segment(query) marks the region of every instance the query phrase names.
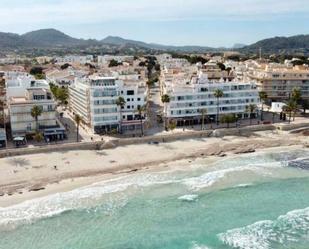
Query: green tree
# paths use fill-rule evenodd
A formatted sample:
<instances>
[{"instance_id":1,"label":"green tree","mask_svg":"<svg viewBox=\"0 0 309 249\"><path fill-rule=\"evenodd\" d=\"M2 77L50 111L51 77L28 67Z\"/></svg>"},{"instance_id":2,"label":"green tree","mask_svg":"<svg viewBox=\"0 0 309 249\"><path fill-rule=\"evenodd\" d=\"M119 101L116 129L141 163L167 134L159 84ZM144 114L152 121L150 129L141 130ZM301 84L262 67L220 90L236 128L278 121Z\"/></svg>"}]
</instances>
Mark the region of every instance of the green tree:
<instances>
[{"instance_id":1,"label":"green tree","mask_svg":"<svg viewBox=\"0 0 309 249\"><path fill-rule=\"evenodd\" d=\"M298 88L294 88L292 91L291 96L292 100L298 104L300 104L301 100L301 90Z\"/></svg>"},{"instance_id":2,"label":"green tree","mask_svg":"<svg viewBox=\"0 0 309 249\"><path fill-rule=\"evenodd\" d=\"M69 96L69 93L67 88L62 88L58 87L56 93L56 98L59 102L60 100L61 105L67 105Z\"/></svg>"},{"instance_id":3,"label":"green tree","mask_svg":"<svg viewBox=\"0 0 309 249\"><path fill-rule=\"evenodd\" d=\"M167 103L171 102L170 101L170 96L167 94L165 94L161 96L161 100L164 105L164 127L166 130L167 116Z\"/></svg>"},{"instance_id":4,"label":"green tree","mask_svg":"<svg viewBox=\"0 0 309 249\"><path fill-rule=\"evenodd\" d=\"M34 105L31 110L31 116L35 119L36 125L36 131L40 130L39 129L38 122L38 117L42 115L43 109L41 106Z\"/></svg>"},{"instance_id":5,"label":"green tree","mask_svg":"<svg viewBox=\"0 0 309 249\"><path fill-rule=\"evenodd\" d=\"M118 63L118 61L117 61L113 59L112 59L109 64L109 67L116 67L120 65L122 65L122 63Z\"/></svg>"},{"instance_id":6,"label":"green tree","mask_svg":"<svg viewBox=\"0 0 309 249\"><path fill-rule=\"evenodd\" d=\"M261 91L260 93L259 91L259 97L261 101L262 105L261 112L261 121L263 121L263 115L264 109L264 105L268 97L267 93L265 91Z\"/></svg>"},{"instance_id":7,"label":"green tree","mask_svg":"<svg viewBox=\"0 0 309 249\"><path fill-rule=\"evenodd\" d=\"M205 119L205 115L207 115L207 109L204 108L204 109L199 110L199 112L201 115L201 130L204 130Z\"/></svg>"},{"instance_id":8,"label":"green tree","mask_svg":"<svg viewBox=\"0 0 309 249\"><path fill-rule=\"evenodd\" d=\"M233 123L237 121L237 118L235 114L227 114L220 117L221 124L222 123L226 123L227 124L227 128L229 128L231 123Z\"/></svg>"},{"instance_id":9,"label":"green tree","mask_svg":"<svg viewBox=\"0 0 309 249\"><path fill-rule=\"evenodd\" d=\"M76 114L75 113L74 120L75 121L77 130L76 131L76 141L79 142L79 128L82 121L82 119L80 115Z\"/></svg>"},{"instance_id":10,"label":"green tree","mask_svg":"<svg viewBox=\"0 0 309 249\"><path fill-rule=\"evenodd\" d=\"M141 132L141 136L144 136L143 119L143 115L144 115L146 111L146 106L144 105L145 106L141 106L139 105L136 111L137 111L137 112L139 116L140 124Z\"/></svg>"},{"instance_id":11,"label":"green tree","mask_svg":"<svg viewBox=\"0 0 309 249\"><path fill-rule=\"evenodd\" d=\"M252 124L253 114L256 112L257 108L258 107L254 104L249 104L251 105L246 106L246 112L249 113L250 123L251 126Z\"/></svg>"},{"instance_id":12,"label":"green tree","mask_svg":"<svg viewBox=\"0 0 309 249\"><path fill-rule=\"evenodd\" d=\"M291 123L292 112L293 113L295 113L297 110L297 103L293 100L289 100L285 106L283 107L283 111L289 115L289 123Z\"/></svg>"},{"instance_id":13,"label":"green tree","mask_svg":"<svg viewBox=\"0 0 309 249\"><path fill-rule=\"evenodd\" d=\"M177 122L175 120L171 120L168 125L169 130L174 131L175 130L177 126Z\"/></svg>"},{"instance_id":14,"label":"green tree","mask_svg":"<svg viewBox=\"0 0 309 249\"><path fill-rule=\"evenodd\" d=\"M221 99L224 95L223 91L220 89L216 89L214 93L214 97L217 98L217 115L216 120L218 126L219 124L219 120L220 104L220 97Z\"/></svg>"},{"instance_id":15,"label":"green tree","mask_svg":"<svg viewBox=\"0 0 309 249\"><path fill-rule=\"evenodd\" d=\"M122 116L122 110L124 107L126 103L125 99L122 97L120 95L116 101L116 105L120 108L120 133L122 133L122 119L123 121Z\"/></svg>"}]
</instances>

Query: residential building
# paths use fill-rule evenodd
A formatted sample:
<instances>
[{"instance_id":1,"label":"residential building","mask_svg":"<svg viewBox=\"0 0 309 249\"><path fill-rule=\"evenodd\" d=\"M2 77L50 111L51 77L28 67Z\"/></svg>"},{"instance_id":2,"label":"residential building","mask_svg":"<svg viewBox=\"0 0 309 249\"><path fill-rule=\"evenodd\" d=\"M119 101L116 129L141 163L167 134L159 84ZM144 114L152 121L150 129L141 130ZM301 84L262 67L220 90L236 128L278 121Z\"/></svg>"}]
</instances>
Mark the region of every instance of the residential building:
<instances>
[{"instance_id":1,"label":"residential building","mask_svg":"<svg viewBox=\"0 0 309 249\"><path fill-rule=\"evenodd\" d=\"M135 119L139 119L136 112L138 105L144 105L146 92L145 83L142 87L137 81L120 80L113 77L90 76L83 78L76 78L74 84L69 87L70 101L70 107L73 113L81 116L85 124L86 124L96 133L104 133L114 131L120 131L120 125L125 130L136 129L138 125ZM124 107L117 106L117 99L121 96L125 99L126 103Z\"/></svg>"},{"instance_id":2,"label":"residential building","mask_svg":"<svg viewBox=\"0 0 309 249\"><path fill-rule=\"evenodd\" d=\"M35 80L34 77L28 74L19 72L6 72L6 84L7 102L12 134L13 137L20 136L24 136L28 134L33 134L38 129L42 131L48 128L60 127L60 123L57 121L56 114L56 104L49 89L49 86L46 80ZM42 113L38 118L38 128L35 120L31 115L31 111L34 106L38 106L42 108Z\"/></svg>"},{"instance_id":3,"label":"residential building","mask_svg":"<svg viewBox=\"0 0 309 249\"><path fill-rule=\"evenodd\" d=\"M59 125L56 118L56 104L52 97L51 92L47 89L39 87L32 87L25 90L25 96L21 97L20 96L10 97L8 100L8 107L10 119L12 135L13 137L20 136L24 136L27 134L33 134L37 129L42 130L49 128L58 127ZM38 124L36 123L35 118L31 116L31 111L34 106L39 106L42 110L42 114L38 118Z\"/></svg>"},{"instance_id":4,"label":"residential building","mask_svg":"<svg viewBox=\"0 0 309 249\"><path fill-rule=\"evenodd\" d=\"M177 77L172 80L164 82L164 94L170 95L170 102L165 104L164 115L169 119L176 120L178 125L191 124L191 125L199 123L201 116L201 110L205 109L209 118L214 121L217 115L217 98L213 95L217 89L221 89L224 93L223 97L219 99L219 115L228 114L235 114L239 118L244 118L248 117L248 113L246 111L246 107L251 104L257 105L259 102L259 98L258 91L255 84L251 82L227 81L210 81L207 76L208 75L199 70L198 74L191 76L191 78L185 77L181 78Z\"/></svg>"},{"instance_id":5,"label":"residential building","mask_svg":"<svg viewBox=\"0 0 309 249\"><path fill-rule=\"evenodd\" d=\"M118 63L122 63L126 62L127 63L132 64L134 60L134 56L122 55L124 56L108 55L104 55L102 56L98 56L97 59L99 65L107 65L113 60L117 61Z\"/></svg>"},{"instance_id":6,"label":"residential building","mask_svg":"<svg viewBox=\"0 0 309 249\"><path fill-rule=\"evenodd\" d=\"M270 99L276 101L281 101L289 99L294 88L300 89L302 96L302 98L309 99L309 68L302 66L295 66L295 67L282 64L260 64L255 67L251 68L247 74L248 79L256 81L257 86L260 91L265 91Z\"/></svg>"},{"instance_id":7,"label":"residential building","mask_svg":"<svg viewBox=\"0 0 309 249\"><path fill-rule=\"evenodd\" d=\"M64 64L66 63L71 64L69 63L75 64L79 64L84 65L84 64L93 62L94 59L93 55L87 55L83 56L75 55L66 55L68 56L61 57L57 57L56 60L58 64Z\"/></svg>"}]
</instances>

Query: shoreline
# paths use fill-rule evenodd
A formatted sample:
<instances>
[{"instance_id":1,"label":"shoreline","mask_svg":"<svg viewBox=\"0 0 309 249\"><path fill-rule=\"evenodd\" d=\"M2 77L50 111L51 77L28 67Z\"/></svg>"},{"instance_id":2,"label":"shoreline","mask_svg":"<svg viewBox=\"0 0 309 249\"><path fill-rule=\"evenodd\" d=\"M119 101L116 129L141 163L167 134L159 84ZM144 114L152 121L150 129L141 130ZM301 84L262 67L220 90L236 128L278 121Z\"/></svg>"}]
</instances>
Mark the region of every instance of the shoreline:
<instances>
[{"instance_id":1,"label":"shoreline","mask_svg":"<svg viewBox=\"0 0 309 249\"><path fill-rule=\"evenodd\" d=\"M61 192L66 192L117 177L132 174L136 172L155 172L167 169L186 167L191 163L207 159L214 161L221 157L227 157L236 156L240 154L258 152L280 147L289 148L304 148L307 144L308 137L283 132L279 133L271 132L257 132L248 137L230 136L218 138L197 139L178 141L156 145L143 144L118 147L110 150L98 151L76 151L60 153L39 154L0 159L0 165L4 164L0 169L0 192L10 191L11 195L6 194L0 197L0 207L7 207L19 204L25 201L42 197ZM31 188L37 188L37 191L29 191ZM39 161L42 165L37 165ZM53 166L58 166L55 170ZM45 161L44 165L41 161Z\"/></svg>"}]
</instances>

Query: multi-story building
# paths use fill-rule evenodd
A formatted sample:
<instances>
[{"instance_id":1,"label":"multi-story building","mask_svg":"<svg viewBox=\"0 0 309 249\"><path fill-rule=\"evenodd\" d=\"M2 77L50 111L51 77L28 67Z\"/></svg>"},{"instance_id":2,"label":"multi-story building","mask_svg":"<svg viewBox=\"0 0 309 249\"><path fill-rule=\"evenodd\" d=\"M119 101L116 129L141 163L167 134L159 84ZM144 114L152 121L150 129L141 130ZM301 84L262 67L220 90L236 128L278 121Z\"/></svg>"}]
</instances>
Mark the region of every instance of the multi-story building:
<instances>
[{"instance_id":1,"label":"multi-story building","mask_svg":"<svg viewBox=\"0 0 309 249\"><path fill-rule=\"evenodd\" d=\"M25 91L25 97L10 97L8 101L8 106L10 118L11 128L13 137L23 135L30 134L34 133L37 129L41 130L58 127L59 125L56 118L56 104L52 97L51 93L48 89L32 87ZM31 111L34 106L39 106L43 112L38 117L38 124L36 124L35 118L31 116Z\"/></svg>"},{"instance_id":2,"label":"multi-story building","mask_svg":"<svg viewBox=\"0 0 309 249\"><path fill-rule=\"evenodd\" d=\"M110 55L105 55L101 56L98 56L97 59L99 65L107 65L111 62L110 61L114 60L120 63L126 62L127 63L132 64L134 60L134 56L130 56L126 55L122 56Z\"/></svg>"},{"instance_id":3,"label":"multi-story building","mask_svg":"<svg viewBox=\"0 0 309 249\"><path fill-rule=\"evenodd\" d=\"M87 125L96 133L103 133L115 130L120 131L120 126L125 130L129 130L137 128L138 124L135 120L139 119L136 112L138 105L143 105L145 102L145 97L146 91L142 91L141 89L146 89L145 87L135 83L139 82L131 82L124 80L118 80L114 77L106 77L93 76L86 78L76 78L74 84L69 87L70 101L70 107L74 114L79 114ZM117 105L117 100L121 95L126 102L125 106L121 109L121 107Z\"/></svg>"},{"instance_id":4,"label":"multi-story building","mask_svg":"<svg viewBox=\"0 0 309 249\"><path fill-rule=\"evenodd\" d=\"M6 75L6 82L7 102L12 134L13 137L20 136L24 136L28 134L33 134L38 129L41 131L52 128L62 128L56 117L56 103L52 96L47 81L43 80L35 80L32 76L25 73L9 72ZM34 106L39 106L43 112L38 117L38 124L35 119L31 114L31 111ZM65 131L61 130L62 131L57 131L52 135L59 136L63 136Z\"/></svg>"},{"instance_id":5,"label":"multi-story building","mask_svg":"<svg viewBox=\"0 0 309 249\"><path fill-rule=\"evenodd\" d=\"M57 57L56 60L58 64L63 64L68 63L79 64L83 65L84 64L93 62L94 58L92 55L78 56L80 55L66 55L68 56L61 57Z\"/></svg>"},{"instance_id":6,"label":"multi-story building","mask_svg":"<svg viewBox=\"0 0 309 249\"><path fill-rule=\"evenodd\" d=\"M281 64L262 64L250 69L247 75L249 80L255 80L259 91L265 91L270 99L278 101L286 100L290 97L292 92L295 87L301 90L302 98L309 99L309 68L301 66L294 67Z\"/></svg>"},{"instance_id":7,"label":"multi-story building","mask_svg":"<svg viewBox=\"0 0 309 249\"><path fill-rule=\"evenodd\" d=\"M194 76L189 80L185 78L165 82L164 87L164 93L170 96L170 102L166 103L165 116L169 119L176 120L178 125L188 124L197 124L201 118L201 112L204 108L207 112L207 116L212 120L216 120L217 112L217 98L213 95L217 89L221 89L224 93L223 97L219 99L219 115L228 114L234 114L238 116L238 118L244 118L248 117L248 113L246 111L246 107L251 104L257 105L259 101L258 91L254 83L249 82L227 81L210 81L207 76L207 75L200 71L199 74Z\"/></svg>"}]
</instances>

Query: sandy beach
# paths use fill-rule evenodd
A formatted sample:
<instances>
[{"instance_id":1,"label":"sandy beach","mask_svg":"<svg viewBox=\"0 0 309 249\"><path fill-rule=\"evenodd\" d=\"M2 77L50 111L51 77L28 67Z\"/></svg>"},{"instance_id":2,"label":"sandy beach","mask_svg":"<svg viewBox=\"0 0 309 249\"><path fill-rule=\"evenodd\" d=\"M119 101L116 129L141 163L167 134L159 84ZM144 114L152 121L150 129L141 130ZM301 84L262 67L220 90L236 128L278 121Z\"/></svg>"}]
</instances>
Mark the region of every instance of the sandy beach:
<instances>
[{"instance_id":1,"label":"sandy beach","mask_svg":"<svg viewBox=\"0 0 309 249\"><path fill-rule=\"evenodd\" d=\"M219 138L209 138L177 141L168 143L154 144L142 144L119 147L110 150L94 151L71 151L20 156L0 159L0 207L5 207L17 204L27 200L44 196L59 192L69 191L73 189L124 174L133 174L137 171L144 170L158 170L174 166L185 167L194 160L201 158L212 158L228 156L232 154L252 153L257 150L282 146L308 146L308 137L298 134L291 134L281 131L265 131L253 133L249 136L230 136Z\"/></svg>"}]
</instances>

